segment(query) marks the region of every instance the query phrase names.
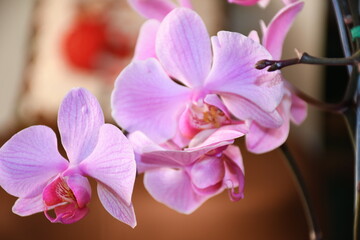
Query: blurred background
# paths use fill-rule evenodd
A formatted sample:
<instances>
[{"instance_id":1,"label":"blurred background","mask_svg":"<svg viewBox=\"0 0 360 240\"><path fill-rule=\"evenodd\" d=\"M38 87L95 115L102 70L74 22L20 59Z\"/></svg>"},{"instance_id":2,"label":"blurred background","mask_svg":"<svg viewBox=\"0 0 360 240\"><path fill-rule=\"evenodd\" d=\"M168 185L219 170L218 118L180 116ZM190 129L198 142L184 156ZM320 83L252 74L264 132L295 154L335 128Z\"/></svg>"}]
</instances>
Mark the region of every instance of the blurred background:
<instances>
[{"instance_id":1,"label":"blurred background","mask_svg":"<svg viewBox=\"0 0 360 240\"><path fill-rule=\"evenodd\" d=\"M108 121L113 123L110 114L110 96L116 76L131 60L139 28L144 20L131 9L125 0L26 0L0 0L0 146L19 130L34 124L45 124L57 131L56 123L57 111L63 97L72 87L85 87L98 97ZM246 152L241 138L238 142L242 150L246 172L245 199L232 203L225 192L207 201L191 215L182 215L155 201L144 189L141 176L137 176L133 198L138 226L132 229L111 217L103 208L96 195L94 187L89 216L72 225L51 224L42 213L23 218L12 213L11 208L16 199L0 188L0 239L8 240L29 239L111 239L242 239L258 240L308 239L307 226L299 196L292 177L281 152L277 150L261 155L256 155ZM310 106L308 117L302 126L292 126L288 142L304 175L325 239L350 239L352 231L353 152L343 119L337 115L325 113ZM315 56L343 57L334 15L330 1L317 1L305 0L305 7L298 17L286 40L282 58L292 58L296 56L294 50L305 51ZM193 0L195 10L202 16L211 35L222 29L248 34L253 29L260 31L259 18L267 23L282 6L281 0L273 0L265 10L257 6L245 7L227 4L226 0L207 0L205 6L203 0ZM347 78L345 67L323 67L302 65L284 69L285 78L311 96L329 102L339 102L345 90Z\"/></svg>"}]
</instances>

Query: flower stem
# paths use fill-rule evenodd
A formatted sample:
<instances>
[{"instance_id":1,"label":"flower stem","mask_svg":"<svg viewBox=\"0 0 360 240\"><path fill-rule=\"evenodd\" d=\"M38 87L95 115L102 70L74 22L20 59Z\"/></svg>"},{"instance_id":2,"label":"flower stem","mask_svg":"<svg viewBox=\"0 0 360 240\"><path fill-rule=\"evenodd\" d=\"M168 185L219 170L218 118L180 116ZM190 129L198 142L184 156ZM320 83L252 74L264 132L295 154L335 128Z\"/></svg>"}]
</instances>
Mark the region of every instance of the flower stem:
<instances>
[{"instance_id":1,"label":"flower stem","mask_svg":"<svg viewBox=\"0 0 360 240\"><path fill-rule=\"evenodd\" d=\"M286 82L286 86L296 95L303 100L309 104L318 108L324 111L339 114L343 114L354 105L353 100L350 98L346 98L342 101L339 103L334 104L323 102L312 97L303 92L297 88L289 82Z\"/></svg>"},{"instance_id":2,"label":"flower stem","mask_svg":"<svg viewBox=\"0 0 360 240\"><path fill-rule=\"evenodd\" d=\"M343 58L321 58L312 56L305 52L299 58L295 58L284 60L266 60L268 59L261 60L256 63L255 68L259 69L260 70L269 67L267 71L271 72L274 71L279 70L285 67L297 64L305 64L328 65L338 66L345 65L352 65L357 64L360 60L360 50L353 55L349 57Z\"/></svg>"},{"instance_id":3,"label":"flower stem","mask_svg":"<svg viewBox=\"0 0 360 240\"><path fill-rule=\"evenodd\" d=\"M321 231L316 218L315 213L310 200L309 194L306 187L305 183L299 168L298 167L294 158L286 144L283 144L280 148L282 151L292 172L292 174L294 178L299 192L301 196L301 199L309 229L310 239L311 240L321 240L322 236Z\"/></svg>"}]
</instances>

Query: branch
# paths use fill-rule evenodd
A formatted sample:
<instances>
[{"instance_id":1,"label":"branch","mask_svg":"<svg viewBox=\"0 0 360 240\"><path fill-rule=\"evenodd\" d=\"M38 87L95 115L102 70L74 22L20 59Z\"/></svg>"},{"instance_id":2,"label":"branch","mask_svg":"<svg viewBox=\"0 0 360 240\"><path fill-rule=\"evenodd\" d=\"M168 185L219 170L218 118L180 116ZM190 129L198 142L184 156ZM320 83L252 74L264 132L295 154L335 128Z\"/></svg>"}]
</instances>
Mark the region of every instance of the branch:
<instances>
[{"instance_id":1,"label":"branch","mask_svg":"<svg viewBox=\"0 0 360 240\"><path fill-rule=\"evenodd\" d=\"M297 64L305 64L328 65L336 66L347 65L354 65L359 63L360 61L360 50L353 55L349 57L343 58L321 58L312 56L305 52L299 58L295 58L284 60L268 60L266 59L258 61L255 65L255 68L260 70L269 67L267 71L271 72L274 71L279 70L285 67Z\"/></svg>"}]
</instances>

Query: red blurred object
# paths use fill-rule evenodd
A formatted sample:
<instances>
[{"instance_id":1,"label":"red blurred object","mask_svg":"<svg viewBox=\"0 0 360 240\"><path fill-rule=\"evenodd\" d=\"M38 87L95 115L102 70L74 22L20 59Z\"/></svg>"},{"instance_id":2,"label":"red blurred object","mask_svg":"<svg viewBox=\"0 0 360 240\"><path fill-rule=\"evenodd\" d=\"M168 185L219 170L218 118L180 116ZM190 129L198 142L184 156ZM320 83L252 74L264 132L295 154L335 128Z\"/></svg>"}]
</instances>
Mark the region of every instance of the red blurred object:
<instances>
[{"instance_id":1,"label":"red blurred object","mask_svg":"<svg viewBox=\"0 0 360 240\"><path fill-rule=\"evenodd\" d=\"M121 58L127 57L131 54L132 50L130 46L129 41L126 36L119 31L113 32L109 32L109 24L105 21L103 16L98 14L88 14L84 16L77 17L69 30L65 34L63 44L63 50L65 57L72 66L85 70L96 70L105 65L100 63L102 58L107 55L110 55L110 57Z\"/></svg>"}]
</instances>

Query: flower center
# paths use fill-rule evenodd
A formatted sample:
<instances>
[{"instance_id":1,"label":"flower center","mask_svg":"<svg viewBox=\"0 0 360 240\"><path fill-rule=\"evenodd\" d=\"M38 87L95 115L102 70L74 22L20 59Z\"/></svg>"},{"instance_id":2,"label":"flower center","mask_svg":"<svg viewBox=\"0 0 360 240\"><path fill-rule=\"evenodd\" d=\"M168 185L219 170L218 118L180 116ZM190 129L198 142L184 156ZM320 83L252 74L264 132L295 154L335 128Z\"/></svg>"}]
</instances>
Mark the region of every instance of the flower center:
<instances>
[{"instance_id":1,"label":"flower center","mask_svg":"<svg viewBox=\"0 0 360 240\"><path fill-rule=\"evenodd\" d=\"M218 128L223 125L230 123L230 122L229 118L225 115L223 111L215 106L200 101L198 102L193 104L190 109L190 123L192 127L203 130L203 129Z\"/></svg>"}]
</instances>

